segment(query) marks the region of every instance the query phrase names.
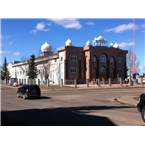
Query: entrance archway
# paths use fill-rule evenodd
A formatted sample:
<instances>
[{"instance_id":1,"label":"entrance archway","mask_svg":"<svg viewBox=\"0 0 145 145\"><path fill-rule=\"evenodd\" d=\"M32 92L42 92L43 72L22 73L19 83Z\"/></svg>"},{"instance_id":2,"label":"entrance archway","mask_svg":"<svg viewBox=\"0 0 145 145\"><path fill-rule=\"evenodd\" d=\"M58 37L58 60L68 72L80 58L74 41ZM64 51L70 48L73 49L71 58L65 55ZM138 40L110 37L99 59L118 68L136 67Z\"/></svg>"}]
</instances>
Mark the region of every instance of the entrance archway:
<instances>
[{"instance_id":1,"label":"entrance archway","mask_svg":"<svg viewBox=\"0 0 145 145\"><path fill-rule=\"evenodd\" d=\"M103 67L101 67L99 71L99 78L102 79L102 78L106 79L106 69Z\"/></svg>"},{"instance_id":2,"label":"entrance archway","mask_svg":"<svg viewBox=\"0 0 145 145\"><path fill-rule=\"evenodd\" d=\"M114 73L113 69L110 69L109 72L109 78L113 79L114 77Z\"/></svg>"}]
</instances>

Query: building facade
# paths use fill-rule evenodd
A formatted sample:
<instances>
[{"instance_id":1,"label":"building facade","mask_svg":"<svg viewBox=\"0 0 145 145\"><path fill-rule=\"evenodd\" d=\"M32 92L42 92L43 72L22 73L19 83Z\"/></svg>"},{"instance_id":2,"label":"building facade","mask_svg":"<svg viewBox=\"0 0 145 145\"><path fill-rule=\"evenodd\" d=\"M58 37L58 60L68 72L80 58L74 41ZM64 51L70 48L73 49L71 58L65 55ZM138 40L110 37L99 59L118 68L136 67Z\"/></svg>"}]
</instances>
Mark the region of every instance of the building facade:
<instances>
[{"instance_id":1,"label":"building facade","mask_svg":"<svg viewBox=\"0 0 145 145\"><path fill-rule=\"evenodd\" d=\"M124 80L126 77L126 55L128 51L120 49L118 44L116 42L113 46L113 43L111 42L109 47L108 48L108 43L105 38L104 38L100 35L99 37L94 39L93 41L93 45L91 45L90 41L87 41L86 46L80 47L73 46L71 40L69 39L65 42L65 46L56 49L58 53L54 54L52 52L51 47L47 42L47 41L42 45L41 50L40 57L36 57L35 63L37 64L38 74L36 81L37 84L37 79L40 79L40 82L43 83L46 81L46 73L48 74L47 76L49 79L51 84L57 85L60 83L60 79L63 79L64 85L66 82L66 80L78 79L83 80L88 79L90 80L100 78L100 79L105 78L103 79L122 77ZM28 61L18 62L15 61L11 63L8 66L11 76L12 79L17 78L18 80L27 79L29 77L25 75L28 70Z\"/></svg>"}]
</instances>

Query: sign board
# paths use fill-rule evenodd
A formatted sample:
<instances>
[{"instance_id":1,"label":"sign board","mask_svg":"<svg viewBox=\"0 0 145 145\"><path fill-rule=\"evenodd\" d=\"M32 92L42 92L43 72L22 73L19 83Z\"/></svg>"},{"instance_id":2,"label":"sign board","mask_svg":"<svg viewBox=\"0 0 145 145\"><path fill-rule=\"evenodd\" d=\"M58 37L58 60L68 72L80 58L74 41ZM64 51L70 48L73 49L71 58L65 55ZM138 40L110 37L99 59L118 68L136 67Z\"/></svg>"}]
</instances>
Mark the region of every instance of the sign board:
<instances>
[{"instance_id":1,"label":"sign board","mask_svg":"<svg viewBox=\"0 0 145 145\"><path fill-rule=\"evenodd\" d=\"M133 79L136 79L136 74L133 74Z\"/></svg>"}]
</instances>

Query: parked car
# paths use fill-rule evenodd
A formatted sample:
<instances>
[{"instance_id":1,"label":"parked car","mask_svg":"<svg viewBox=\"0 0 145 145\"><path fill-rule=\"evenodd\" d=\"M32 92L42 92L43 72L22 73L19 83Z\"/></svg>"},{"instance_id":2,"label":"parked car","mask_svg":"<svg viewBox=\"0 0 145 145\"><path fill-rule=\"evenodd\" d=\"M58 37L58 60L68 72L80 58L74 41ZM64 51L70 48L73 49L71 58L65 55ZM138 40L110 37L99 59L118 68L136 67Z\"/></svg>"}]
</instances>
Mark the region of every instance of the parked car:
<instances>
[{"instance_id":1,"label":"parked car","mask_svg":"<svg viewBox=\"0 0 145 145\"><path fill-rule=\"evenodd\" d=\"M40 98L41 94L41 91L38 85L22 85L19 89L18 87L17 96L18 98L21 97L24 99L29 98Z\"/></svg>"},{"instance_id":2,"label":"parked car","mask_svg":"<svg viewBox=\"0 0 145 145\"><path fill-rule=\"evenodd\" d=\"M145 93L144 93L140 95L139 102L137 105L138 110L141 114L142 119L145 123Z\"/></svg>"}]
</instances>

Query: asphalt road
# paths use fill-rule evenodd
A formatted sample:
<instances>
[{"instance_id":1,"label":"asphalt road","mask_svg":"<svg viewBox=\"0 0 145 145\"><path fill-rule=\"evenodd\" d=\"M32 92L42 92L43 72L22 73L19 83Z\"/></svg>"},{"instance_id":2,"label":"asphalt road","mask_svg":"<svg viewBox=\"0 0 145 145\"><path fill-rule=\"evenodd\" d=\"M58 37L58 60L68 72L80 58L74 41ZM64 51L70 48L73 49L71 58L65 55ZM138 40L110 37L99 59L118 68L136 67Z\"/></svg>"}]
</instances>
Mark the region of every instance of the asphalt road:
<instances>
[{"instance_id":1,"label":"asphalt road","mask_svg":"<svg viewBox=\"0 0 145 145\"><path fill-rule=\"evenodd\" d=\"M63 91L41 90L41 99L28 99L24 100L16 97L16 93L17 89L8 87L1 86L1 125L4 126L140 126L145 125L141 118L141 116L136 107L129 106L115 101L115 98L119 97L123 95L132 95L136 96L144 92L144 88L136 88L114 89L88 90L75 90Z\"/></svg>"}]
</instances>

